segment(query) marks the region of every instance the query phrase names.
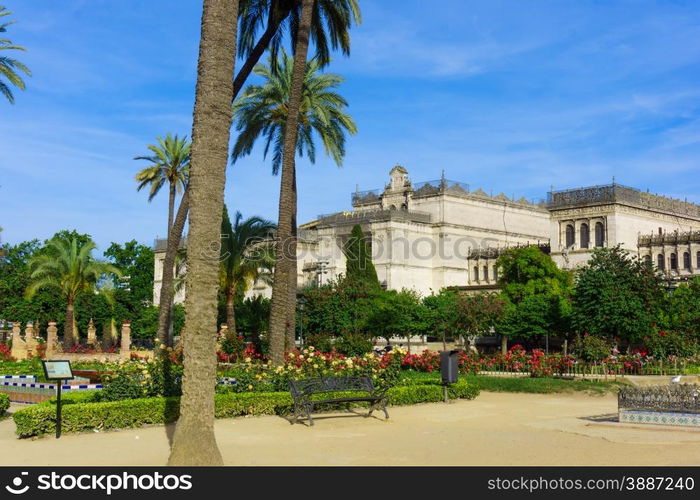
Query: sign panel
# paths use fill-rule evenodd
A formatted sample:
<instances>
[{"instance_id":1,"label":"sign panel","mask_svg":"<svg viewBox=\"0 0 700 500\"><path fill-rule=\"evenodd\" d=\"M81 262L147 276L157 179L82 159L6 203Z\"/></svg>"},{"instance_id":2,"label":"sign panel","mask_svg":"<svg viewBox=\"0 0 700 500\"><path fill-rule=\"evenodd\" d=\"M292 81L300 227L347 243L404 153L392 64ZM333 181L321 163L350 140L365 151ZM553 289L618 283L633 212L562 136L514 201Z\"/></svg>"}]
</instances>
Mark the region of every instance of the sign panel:
<instances>
[{"instance_id":1,"label":"sign panel","mask_svg":"<svg viewBox=\"0 0 700 500\"><path fill-rule=\"evenodd\" d=\"M53 360L49 361L42 361L45 375L48 380L61 380L72 379L74 378L71 366L70 361L58 360Z\"/></svg>"}]
</instances>

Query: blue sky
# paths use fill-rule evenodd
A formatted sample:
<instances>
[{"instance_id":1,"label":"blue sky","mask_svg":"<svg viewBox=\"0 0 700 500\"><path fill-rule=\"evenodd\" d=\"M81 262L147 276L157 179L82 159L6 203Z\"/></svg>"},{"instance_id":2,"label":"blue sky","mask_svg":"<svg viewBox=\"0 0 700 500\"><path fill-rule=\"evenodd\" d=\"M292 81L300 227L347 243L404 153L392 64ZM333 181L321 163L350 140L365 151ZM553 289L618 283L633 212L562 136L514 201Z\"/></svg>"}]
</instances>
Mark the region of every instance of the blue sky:
<instances>
[{"instance_id":1,"label":"blue sky","mask_svg":"<svg viewBox=\"0 0 700 500\"><path fill-rule=\"evenodd\" d=\"M402 0L361 0L364 23L353 30L352 55L348 60L338 55L329 69L347 78L341 89L360 132L349 139L345 164L341 170L321 155L315 165L299 161L299 221L307 221L320 214L348 209L356 184L361 190L382 187L393 164L404 164L414 181L437 179L444 168L447 177L496 193L541 198L551 189L617 182L700 203L700 1L528 1ZM167 132L190 134L201 2L193 0L5 0L17 23L10 28L10 39L29 50L19 56L33 71L25 92L16 92L15 106L0 99L0 220L3 242L50 237L56 230L73 228L92 235L102 250L110 243L136 239L147 244L166 232L166 192L149 204L145 192L136 193L133 177L140 165L131 158L146 151L146 145ZM276 219L279 182L259 150L229 169L225 196L229 209Z\"/></svg>"}]
</instances>

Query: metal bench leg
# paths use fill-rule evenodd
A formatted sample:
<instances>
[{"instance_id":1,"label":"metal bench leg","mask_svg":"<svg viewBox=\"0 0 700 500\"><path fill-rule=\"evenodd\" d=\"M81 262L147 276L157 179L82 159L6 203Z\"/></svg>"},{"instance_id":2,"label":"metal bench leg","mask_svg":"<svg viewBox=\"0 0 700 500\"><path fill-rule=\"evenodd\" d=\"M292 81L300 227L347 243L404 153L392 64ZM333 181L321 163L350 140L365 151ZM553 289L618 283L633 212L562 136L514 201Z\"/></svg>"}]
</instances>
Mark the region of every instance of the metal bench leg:
<instances>
[{"instance_id":1,"label":"metal bench leg","mask_svg":"<svg viewBox=\"0 0 700 500\"><path fill-rule=\"evenodd\" d=\"M311 414L313 410L313 406L309 407L307 405L306 410L308 421L310 426L314 426L314 422Z\"/></svg>"}]
</instances>

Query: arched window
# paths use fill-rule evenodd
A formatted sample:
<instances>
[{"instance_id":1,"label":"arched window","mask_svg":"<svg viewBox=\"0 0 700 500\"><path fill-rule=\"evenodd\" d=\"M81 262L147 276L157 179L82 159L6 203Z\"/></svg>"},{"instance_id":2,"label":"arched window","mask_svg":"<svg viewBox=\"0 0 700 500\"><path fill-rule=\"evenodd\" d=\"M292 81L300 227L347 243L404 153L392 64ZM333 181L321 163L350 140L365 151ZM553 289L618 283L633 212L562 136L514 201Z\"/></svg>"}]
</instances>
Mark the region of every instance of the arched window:
<instances>
[{"instance_id":1,"label":"arched window","mask_svg":"<svg viewBox=\"0 0 700 500\"><path fill-rule=\"evenodd\" d=\"M683 268L687 270L690 269L691 265L691 257L689 252L684 252L683 257Z\"/></svg>"},{"instance_id":2,"label":"arched window","mask_svg":"<svg viewBox=\"0 0 700 500\"><path fill-rule=\"evenodd\" d=\"M605 239L604 234L604 227L602 223L598 221L595 225L595 246L598 247L603 247Z\"/></svg>"},{"instance_id":3,"label":"arched window","mask_svg":"<svg viewBox=\"0 0 700 500\"><path fill-rule=\"evenodd\" d=\"M488 265L484 265L483 268L483 279L486 281L488 281L489 277Z\"/></svg>"},{"instance_id":4,"label":"arched window","mask_svg":"<svg viewBox=\"0 0 700 500\"><path fill-rule=\"evenodd\" d=\"M663 255L662 254L658 254L657 257L657 268L660 270L664 270L665 268L665 260Z\"/></svg>"},{"instance_id":5,"label":"arched window","mask_svg":"<svg viewBox=\"0 0 700 500\"><path fill-rule=\"evenodd\" d=\"M588 224L585 223L581 225L580 230L580 247L583 248L589 248L589 236L590 236L589 232L589 228Z\"/></svg>"},{"instance_id":6,"label":"arched window","mask_svg":"<svg viewBox=\"0 0 700 500\"><path fill-rule=\"evenodd\" d=\"M473 277L474 281L478 281L479 279L479 275L478 266L474 266L473 269Z\"/></svg>"},{"instance_id":7,"label":"arched window","mask_svg":"<svg viewBox=\"0 0 700 500\"><path fill-rule=\"evenodd\" d=\"M678 261L677 254L675 253L671 253L670 256L670 266L671 270L678 270Z\"/></svg>"},{"instance_id":8,"label":"arched window","mask_svg":"<svg viewBox=\"0 0 700 500\"><path fill-rule=\"evenodd\" d=\"M575 233L574 226L570 224L566 226L566 230L565 239L566 247L568 248L574 245L575 243Z\"/></svg>"},{"instance_id":9,"label":"arched window","mask_svg":"<svg viewBox=\"0 0 700 500\"><path fill-rule=\"evenodd\" d=\"M496 265L494 265L493 268L493 278L496 282L498 279L498 269Z\"/></svg>"},{"instance_id":10,"label":"arched window","mask_svg":"<svg viewBox=\"0 0 700 500\"><path fill-rule=\"evenodd\" d=\"M652 263L652 256L650 255L645 255L644 258L647 264L648 263L650 266Z\"/></svg>"},{"instance_id":11,"label":"arched window","mask_svg":"<svg viewBox=\"0 0 700 500\"><path fill-rule=\"evenodd\" d=\"M700 251L698 251L696 255L696 267L700 268Z\"/></svg>"}]
</instances>

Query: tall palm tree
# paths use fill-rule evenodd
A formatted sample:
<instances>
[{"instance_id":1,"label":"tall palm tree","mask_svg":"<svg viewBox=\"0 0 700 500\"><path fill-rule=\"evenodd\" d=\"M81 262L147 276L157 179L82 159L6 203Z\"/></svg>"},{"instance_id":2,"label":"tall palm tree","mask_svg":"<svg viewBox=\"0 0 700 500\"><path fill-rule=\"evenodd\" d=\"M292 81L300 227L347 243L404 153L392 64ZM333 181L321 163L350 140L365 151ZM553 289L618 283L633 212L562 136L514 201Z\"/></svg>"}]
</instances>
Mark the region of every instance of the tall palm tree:
<instances>
[{"instance_id":1,"label":"tall palm tree","mask_svg":"<svg viewBox=\"0 0 700 500\"><path fill-rule=\"evenodd\" d=\"M121 277L120 270L108 263L95 260L92 256L92 251L97 247L91 240L79 246L77 238L72 238L68 241L56 238L47 243L47 252L37 256L30 260L31 277L32 283L26 288L26 295L29 299L40 289L48 287L58 288L67 302L64 329L64 342L68 347L75 343L74 330L74 304L77 297L81 292L88 292L96 290L95 286L100 277L109 273Z\"/></svg>"},{"instance_id":2,"label":"tall palm tree","mask_svg":"<svg viewBox=\"0 0 700 500\"><path fill-rule=\"evenodd\" d=\"M137 191L149 187L149 195L148 202L152 201L167 182L169 190L168 215L168 222L166 235L170 235L173 223L176 195L186 187L189 174L190 151L191 145L186 136L181 138L167 133L165 138L157 137L158 144L152 144L147 147L153 154L149 155L136 156L134 160L146 160L152 164L142 169L136 174L135 178L138 183Z\"/></svg>"},{"instance_id":3,"label":"tall palm tree","mask_svg":"<svg viewBox=\"0 0 700 500\"><path fill-rule=\"evenodd\" d=\"M25 90L25 84L21 76L18 74L18 70L28 76L31 76L31 72L28 67L16 59L6 56L0 56L0 76L4 77L8 82L21 90ZM26 51L24 47L13 45L9 39L4 38L0 38L0 51L5 50L15 50ZM12 104L14 104L14 96L10 87L5 82L0 79L0 91L7 99ZM14 21L9 21L0 24L0 33L7 33L7 27L14 23ZM12 14L5 6L0 6L0 19Z\"/></svg>"},{"instance_id":4,"label":"tall palm tree","mask_svg":"<svg viewBox=\"0 0 700 500\"><path fill-rule=\"evenodd\" d=\"M217 300L219 277L219 254L212 255L212 246L220 242L221 219L224 205L224 191L232 115L233 84L238 12L238 0L204 0L203 5L193 120L189 189L190 219L188 242L186 316L183 339L184 370L179 415L169 459L169 465L221 465L223 461L214 436L214 391L216 384L216 354Z\"/></svg>"},{"instance_id":5,"label":"tall palm tree","mask_svg":"<svg viewBox=\"0 0 700 500\"><path fill-rule=\"evenodd\" d=\"M276 227L274 223L257 216L250 217L244 220L240 212L236 212L233 223L229 218L226 206L224 206L221 233L221 269L220 273L221 287L226 297L226 316L229 335L236 335L236 326L234 306L235 298L237 293L246 291L254 282L262 277L269 275L274 263L272 248L268 244L268 240Z\"/></svg>"},{"instance_id":6,"label":"tall palm tree","mask_svg":"<svg viewBox=\"0 0 700 500\"><path fill-rule=\"evenodd\" d=\"M275 56L282 42L288 37L295 40L301 9L301 0L239 0L240 46L239 54L246 58L234 80L232 103L265 51L272 43L272 50ZM312 16L312 22L317 24L313 30L318 59L326 65L330 60L329 40L331 49L340 48L345 55L349 55L350 45L349 29L353 21L358 25L361 21L358 0L317 0L316 14ZM170 306L173 297L172 284L174 277L174 266L189 208L189 197L186 189L175 217L172 230L165 253L159 316L158 339L165 339L167 335ZM263 25L267 27L256 43L252 43ZM294 9L294 17L290 17Z\"/></svg>"},{"instance_id":7,"label":"tall palm tree","mask_svg":"<svg viewBox=\"0 0 700 500\"><path fill-rule=\"evenodd\" d=\"M296 293L296 230L297 226L296 215L297 210L295 160L297 148L297 137L299 133L300 113L302 104L304 79L306 72L309 37L315 0L303 0L302 9L297 29L292 73L282 151L282 169L279 200L277 244L269 328L271 362L280 366L284 361L285 344L293 337L295 329L295 318L294 314Z\"/></svg>"},{"instance_id":8,"label":"tall palm tree","mask_svg":"<svg viewBox=\"0 0 700 500\"><path fill-rule=\"evenodd\" d=\"M279 173L283 154L283 143L289 108L294 60L282 50L282 57L278 64L273 64L271 57L266 65L257 65L253 73L263 78L263 84L248 86L234 104L234 116L236 120L236 128L240 133L232 151L232 158L234 162L241 157L250 154L258 138L263 137L265 142L264 154L265 158L272 148L272 170L275 175ZM314 136L318 136L322 141L327 155L333 158L337 165L341 167L345 151L346 133L354 134L358 131L352 119L345 111L348 102L335 91L344 80L341 76L331 73L321 73L319 60L314 59L308 62L304 76L298 124L297 154L303 157L305 153L313 164L316 159L316 148Z\"/></svg>"}]
</instances>

